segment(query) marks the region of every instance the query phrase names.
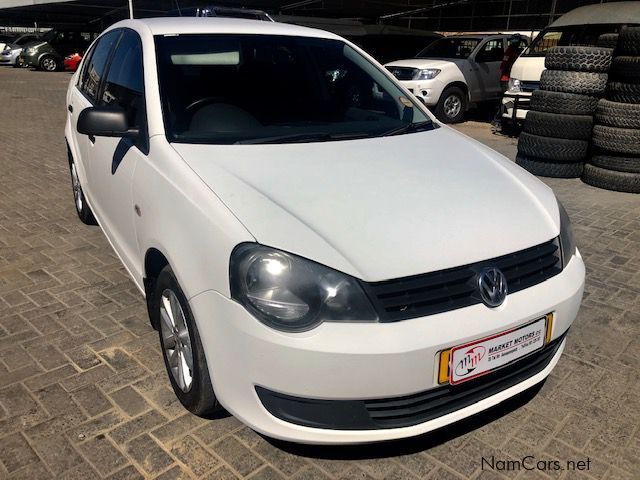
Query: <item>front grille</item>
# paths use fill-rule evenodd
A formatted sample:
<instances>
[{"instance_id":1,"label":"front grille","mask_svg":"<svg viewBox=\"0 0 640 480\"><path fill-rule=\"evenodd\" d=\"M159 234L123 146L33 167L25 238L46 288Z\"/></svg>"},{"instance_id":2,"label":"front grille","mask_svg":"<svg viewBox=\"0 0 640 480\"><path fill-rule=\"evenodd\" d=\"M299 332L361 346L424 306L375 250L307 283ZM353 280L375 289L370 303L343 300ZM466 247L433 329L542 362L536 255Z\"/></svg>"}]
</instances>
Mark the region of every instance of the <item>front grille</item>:
<instances>
[{"instance_id":1,"label":"front grille","mask_svg":"<svg viewBox=\"0 0 640 480\"><path fill-rule=\"evenodd\" d=\"M406 67L386 67L398 80L413 80L416 74L418 69L414 68Z\"/></svg>"},{"instance_id":2,"label":"front grille","mask_svg":"<svg viewBox=\"0 0 640 480\"><path fill-rule=\"evenodd\" d=\"M521 91L526 92L531 92L540 88L540 82L538 81L522 81L520 84Z\"/></svg>"},{"instance_id":3,"label":"front grille","mask_svg":"<svg viewBox=\"0 0 640 480\"><path fill-rule=\"evenodd\" d=\"M500 269L507 279L508 293L514 293L542 282L561 272L562 268L561 253L558 238L533 247L511 254L464 266L415 276L372 283L363 283L363 287L367 292L377 311L382 322L396 321L436 314L477 304L482 302L477 286L478 273L485 267L495 267Z\"/></svg>"},{"instance_id":4,"label":"front grille","mask_svg":"<svg viewBox=\"0 0 640 480\"><path fill-rule=\"evenodd\" d=\"M262 404L272 415L286 422L314 428L341 430L366 430L408 427L422 423L456 411L483 400L520 383L541 372L547 367L558 350L567 332L541 349L485 375L458 385L448 385L412 395L382 399L360 400L328 400L297 397L272 391L259 386L255 387Z\"/></svg>"}]
</instances>

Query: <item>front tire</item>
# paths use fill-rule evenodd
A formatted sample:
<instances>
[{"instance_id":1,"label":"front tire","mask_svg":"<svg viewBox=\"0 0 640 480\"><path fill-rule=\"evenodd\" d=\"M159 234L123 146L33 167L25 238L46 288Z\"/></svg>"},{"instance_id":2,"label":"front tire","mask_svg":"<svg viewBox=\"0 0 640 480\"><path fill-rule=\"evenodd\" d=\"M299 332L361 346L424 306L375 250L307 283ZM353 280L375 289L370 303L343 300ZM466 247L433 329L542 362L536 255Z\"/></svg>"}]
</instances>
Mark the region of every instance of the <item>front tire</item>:
<instances>
[{"instance_id":1,"label":"front tire","mask_svg":"<svg viewBox=\"0 0 640 480\"><path fill-rule=\"evenodd\" d=\"M74 160L70 158L69 161L71 179L76 211L80 220L87 225L97 225L97 222L87 202L82 189Z\"/></svg>"},{"instance_id":2,"label":"front tire","mask_svg":"<svg viewBox=\"0 0 640 480\"><path fill-rule=\"evenodd\" d=\"M202 417L209 417L222 410L213 390L206 359L197 327L186 298L170 266L166 266L160 273L155 286L153 312L159 320L159 330L160 342L166 369L173 389L177 397L184 407L192 413Z\"/></svg>"},{"instance_id":3,"label":"front tire","mask_svg":"<svg viewBox=\"0 0 640 480\"><path fill-rule=\"evenodd\" d=\"M435 116L441 121L445 123L458 123L462 121L467 107L467 98L463 90L457 87L448 87L442 93L435 109Z\"/></svg>"}]
</instances>

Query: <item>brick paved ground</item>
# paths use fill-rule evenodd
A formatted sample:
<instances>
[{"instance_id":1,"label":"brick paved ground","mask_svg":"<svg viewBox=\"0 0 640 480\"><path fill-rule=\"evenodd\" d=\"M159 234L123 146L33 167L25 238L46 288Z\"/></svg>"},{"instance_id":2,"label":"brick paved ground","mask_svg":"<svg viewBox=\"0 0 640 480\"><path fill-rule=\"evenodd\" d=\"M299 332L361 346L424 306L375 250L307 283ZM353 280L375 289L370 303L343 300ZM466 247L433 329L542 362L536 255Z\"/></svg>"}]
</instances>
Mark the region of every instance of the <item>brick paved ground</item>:
<instances>
[{"instance_id":1,"label":"brick paved ground","mask_svg":"<svg viewBox=\"0 0 640 480\"><path fill-rule=\"evenodd\" d=\"M313 448L271 443L230 417L207 422L190 415L176 402L164 372L156 335L148 325L143 301L99 230L79 223L74 211L63 142L64 94L69 75L2 68L0 72L0 423L0 478L191 478L319 479L334 478L442 479L479 478L586 478L640 479L640 294L640 196L601 191L574 181L548 181L569 210L588 270L586 298L557 369L533 399L525 398L434 435L384 445L349 448ZM482 472L481 457L503 460L532 455L538 459L591 460L589 472ZM514 141L489 135L487 124L467 123L460 129L513 156Z\"/></svg>"}]
</instances>

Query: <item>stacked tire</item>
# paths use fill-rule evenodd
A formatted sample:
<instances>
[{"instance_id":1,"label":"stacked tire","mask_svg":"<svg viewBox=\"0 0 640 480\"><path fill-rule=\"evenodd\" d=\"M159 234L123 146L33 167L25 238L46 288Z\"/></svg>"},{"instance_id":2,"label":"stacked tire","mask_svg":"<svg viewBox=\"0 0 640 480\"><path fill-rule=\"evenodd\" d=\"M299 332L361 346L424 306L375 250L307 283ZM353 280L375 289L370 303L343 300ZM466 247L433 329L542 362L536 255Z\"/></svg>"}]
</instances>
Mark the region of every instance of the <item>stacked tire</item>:
<instances>
[{"instance_id":1,"label":"stacked tire","mask_svg":"<svg viewBox=\"0 0 640 480\"><path fill-rule=\"evenodd\" d=\"M550 48L545 59L546 70L541 75L540 89L532 93L530 107L519 139L516 163L536 175L563 178L577 178L581 176L588 155L593 123L593 117L599 100L605 92L612 58L612 49L604 47L574 46Z\"/></svg>"},{"instance_id":2,"label":"stacked tire","mask_svg":"<svg viewBox=\"0 0 640 480\"><path fill-rule=\"evenodd\" d=\"M598 102L593 131L593 151L590 161L585 167L582 178L584 182L597 187L625 192L640 193L640 27L630 27L622 30L619 36L605 98Z\"/></svg>"}]
</instances>

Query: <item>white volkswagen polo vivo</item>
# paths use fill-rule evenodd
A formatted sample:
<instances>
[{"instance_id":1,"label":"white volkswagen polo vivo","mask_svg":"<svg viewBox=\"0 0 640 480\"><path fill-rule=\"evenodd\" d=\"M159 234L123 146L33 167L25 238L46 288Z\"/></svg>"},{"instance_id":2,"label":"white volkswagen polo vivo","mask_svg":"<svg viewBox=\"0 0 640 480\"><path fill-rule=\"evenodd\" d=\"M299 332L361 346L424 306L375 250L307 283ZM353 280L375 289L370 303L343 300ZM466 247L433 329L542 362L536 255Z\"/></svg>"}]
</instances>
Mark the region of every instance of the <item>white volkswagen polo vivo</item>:
<instances>
[{"instance_id":1,"label":"white volkswagen polo vivo","mask_svg":"<svg viewBox=\"0 0 640 480\"><path fill-rule=\"evenodd\" d=\"M76 209L82 221L99 224L146 300L152 324L158 331L170 382L184 407L204 417L223 407L255 430L276 438L309 443L360 443L407 437L427 432L484 410L543 381L557 363L582 298L585 268L573 241L567 214L547 186L496 152L438 123L384 68L353 44L327 32L276 23L220 18L169 18L125 21L112 26L95 41L69 86L66 136Z\"/></svg>"}]
</instances>

